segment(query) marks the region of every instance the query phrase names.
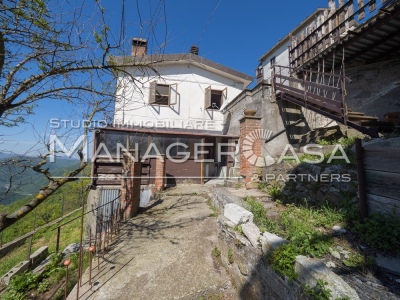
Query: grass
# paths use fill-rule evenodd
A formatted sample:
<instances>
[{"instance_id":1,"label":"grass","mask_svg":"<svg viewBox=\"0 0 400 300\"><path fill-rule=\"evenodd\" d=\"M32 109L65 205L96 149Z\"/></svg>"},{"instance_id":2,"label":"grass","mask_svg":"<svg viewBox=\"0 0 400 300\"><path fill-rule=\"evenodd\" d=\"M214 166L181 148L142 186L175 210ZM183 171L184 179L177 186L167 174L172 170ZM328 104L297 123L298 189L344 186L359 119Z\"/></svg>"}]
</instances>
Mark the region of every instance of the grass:
<instances>
[{"instance_id":1,"label":"grass","mask_svg":"<svg viewBox=\"0 0 400 300\"><path fill-rule=\"evenodd\" d=\"M372 214L363 220L354 220L354 230L360 237L362 241L380 250L387 252L396 252L392 254L400 256L400 220L393 215Z\"/></svg>"},{"instance_id":2,"label":"grass","mask_svg":"<svg viewBox=\"0 0 400 300\"><path fill-rule=\"evenodd\" d=\"M80 180L78 181L69 183L56 192L45 200L35 209L23 218L0 233L0 238L3 244L11 241L33 230L35 222L37 228L48 223L62 216L62 215L72 211L80 207L82 200L81 201L82 189L90 182L87 180ZM5 212L13 212L32 200L32 197L28 197L12 203L6 206L0 205L0 213Z\"/></svg>"},{"instance_id":3,"label":"grass","mask_svg":"<svg viewBox=\"0 0 400 300\"><path fill-rule=\"evenodd\" d=\"M212 255L216 258L220 257L221 256L221 252L216 245L212 251Z\"/></svg>"},{"instance_id":4,"label":"grass","mask_svg":"<svg viewBox=\"0 0 400 300\"><path fill-rule=\"evenodd\" d=\"M60 288L60 281L65 279L66 272L65 267L62 266L62 255L58 254L52 254L50 265L47 265L45 271L40 276L29 271L13 277L8 286L6 292L2 294L2 299L7 300L21 299L26 299L26 295L29 291L30 296L37 294L43 294L50 289L51 299L60 300L64 298L64 288ZM69 267L68 294L77 282L78 274L79 254L75 253L68 257L72 261ZM89 258L88 253L84 253L83 264L83 269L87 268L89 264ZM37 298L34 295L33 298Z\"/></svg>"},{"instance_id":5,"label":"grass","mask_svg":"<svg viewBox=\"0 0 400 300\"><path fill-rule=\"evenodd\" d=\"M229 249L227 254L228 262L229 264L233 264L234 263L234 259L232 250L230 249Z\"/></svg>"},{"instance_id":6,"label":"grass","mask_svg":"<svg viewBox=\"0 0 400 300\"><path fill-rule=\"evenodd\" d=\"M254 197L249 196L244 198L246 205L250 212L252 212L254 216L254 223L259 227L261 231L264 231L279 232L279 228L277 225L277 223L272 221L267 218L267 210L263 205L263 204L257 201Z\"/></svg>"},{"instance_id":7,"label":"grass","mask_svg":"<svg viewBox=\"0 0 400 300\"><path fill-rule=\"evenodd\" d=\"M28 240L23 245L17 248L5 256L0 259L0 277L9 271L9 270L20 262L26 259L27 254ZM32 247L32 253L36 250L45 245L49 245L49 252L55 252L56 248L56 241L57 231L52 229L56 226L51 226L47 228L40 231L33 236ZM80 232L80 224L81 220L79 218L61 228L60 245L60 252L68 245L75 242L79 242ZM61 222L65 222L74 218L80 215L80 212L78 211Z\"/></svg>"},{"instance_id":8,"label":"grass","mask_svg":"<svg viewBox=\"0 0 400 300\"><path fill-rule=\"evenodd\" d=\"M261 231L265 230L283 237L290 242L277 248L267 259L275 270L291 279L295 279L297 276L294 271L295 257L298 255L304 255L312 257L321 257L329 253L329 250L333 244L333 239L329 232L332 226L339 224L346 224L346 211L331 207L327 204L320 207L310 207L306 202L297 205L291 204L286 205L284 210L281 213L279 222L269 220L267 216L267 209L253 197L246 197L245 201L248 208L254 215L254 223L259 227Z\"/></svg>"}]
</instances>

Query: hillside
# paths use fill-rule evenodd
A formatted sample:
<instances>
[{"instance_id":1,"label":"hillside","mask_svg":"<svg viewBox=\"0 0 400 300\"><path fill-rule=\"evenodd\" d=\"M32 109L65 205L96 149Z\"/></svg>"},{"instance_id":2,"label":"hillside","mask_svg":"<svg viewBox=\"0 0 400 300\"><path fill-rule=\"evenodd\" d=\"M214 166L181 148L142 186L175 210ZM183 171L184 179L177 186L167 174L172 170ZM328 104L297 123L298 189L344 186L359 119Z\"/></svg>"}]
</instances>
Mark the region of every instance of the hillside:
<instances>
[{"instance_id":1,"label":"hillside","mask_svg":"<svg viewBox=\"0 0 400 300\"><path fill-rule=\"evenodd\" d=\"M26 169L23 173L23 167L17 167L11 164L5 163L11 160L14 156L4 153L0 153L0 205L7 205L23 198L31 196L36 193L37 193L39 188L46 185L48 181L44 176L30 169ZM79 163L79 161L75 159L61 158L57 158L56 163L49 163L45 165L54 176L61 176L67 172L77 167ZM24 159L33 163L38 160L38 158L25 156L19 156L18 159ZM10 174L17 174L22 173L13 177L12 188L6 193L10 184Z\"/></svg>"}]
</instances>

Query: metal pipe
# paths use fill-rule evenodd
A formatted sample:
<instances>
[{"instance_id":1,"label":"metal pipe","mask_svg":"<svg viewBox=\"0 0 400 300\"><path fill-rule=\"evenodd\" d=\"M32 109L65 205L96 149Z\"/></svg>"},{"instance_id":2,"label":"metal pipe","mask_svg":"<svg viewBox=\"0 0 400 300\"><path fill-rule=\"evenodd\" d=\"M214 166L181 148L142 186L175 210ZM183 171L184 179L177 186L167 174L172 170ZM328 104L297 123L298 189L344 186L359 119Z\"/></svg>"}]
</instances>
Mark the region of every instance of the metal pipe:
<instances>
[{"instance_id":1,"label":"metal pipe","mask_svg":"<svg viewBox=\"0 0 400 300\"><path fill-rule=\"evenodd\" d=\"M94 246L90 246L89 249L89 285L92 285L91 279L92 277L92 254L95 250L95 247Z\"/></svg>"},{"instance_id":2,"label":"metal pipe","mask_svg":"<svg viewBox=\"0 0 400 300\"><path fill-rule=\"evenodd\" d=\"M56 252L58 255L59 251L60 235L61 228L60 226L58 227L57 228L57 233L56 248Z\"/></svg>"},{"instance_id":3,"label":"metal pipe","mask_svg":"<svg viewBox=\"0 0 400 300\"><path fill-rule=\"evenodd\" d=\"M65 291L64 299L68 298L67 297L68 281L68 266L70 265L71 261L72 260L68 259L66 261L65 260L63 264L66 268L66 276Z\"/></svg>"},{"instance_id":4,"label":"metal pipe","mask_svg":"<svg viewBox=\"0 0 400 300\"><path fill-rule=\"evenodd\" d=\"M83 195L81 195L82 199L81 206L82 207L81 216L80 236L80 247L79 258L78 275L77 294L77 299L79 296L79 287L81 286L82 282L82 274L83 254L83 232L84 212L84 207L85 207L84 203L84 199L85 199Z\"/></svg>"},{"instance_id":5,"label":"metal pipe","mask_svg":"<svg viewBox=\"0 0 400 300\"><path fill-rule=\"evenodd\" d=\"M361 219L363 219L368 216L368 207L367 198L366 187L365 172L363 158L363 150L362 146L361 139L356 139L355 142L356 153L357 165L357 173L359 189L359 197L360 211L360 215Z\"/></svg>"},{"instance_id":6,"label":"metal pipe","mask_svg":"<svg viewBox=\"0 0 400 300\"><path fill-rule=\"evenodd\" d=\"M28 245L27 252L26 260L29 261L30 259L32 245L33 233L30 237Z\"/></svg>"}]
</instances>

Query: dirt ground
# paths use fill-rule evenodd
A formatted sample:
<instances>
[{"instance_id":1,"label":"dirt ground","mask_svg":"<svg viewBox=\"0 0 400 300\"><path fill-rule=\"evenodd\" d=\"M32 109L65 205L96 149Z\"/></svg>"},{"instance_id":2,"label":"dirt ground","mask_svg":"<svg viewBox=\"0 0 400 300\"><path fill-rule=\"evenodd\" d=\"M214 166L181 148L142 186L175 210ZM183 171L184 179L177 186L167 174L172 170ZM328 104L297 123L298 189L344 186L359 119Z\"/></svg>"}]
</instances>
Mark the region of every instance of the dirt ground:
<instances>
[{"instance_id":1,"label":"dirt ground","mask_svg":"<svg viewBox=\"0 0 400 300\"><path fill-rule=\"evenodd\" d=\"M92 286L89 285L89 271L84 272L83 285L79 290L79 299L193 299L234 300L239 299L224 268L216 262L212 255L212 251L217 243L217 226L215 217L210 216L213 212L204 196L208 191L209 187L195 187L187 186L167 190L160 199L151 208L122 225L120 234L108 253L100 260L99 271L97 267L97 258L94 262L94 269L92 273ZM77 289L76 286L67 299L76 299Z\"/></svg>"}]
</instances>

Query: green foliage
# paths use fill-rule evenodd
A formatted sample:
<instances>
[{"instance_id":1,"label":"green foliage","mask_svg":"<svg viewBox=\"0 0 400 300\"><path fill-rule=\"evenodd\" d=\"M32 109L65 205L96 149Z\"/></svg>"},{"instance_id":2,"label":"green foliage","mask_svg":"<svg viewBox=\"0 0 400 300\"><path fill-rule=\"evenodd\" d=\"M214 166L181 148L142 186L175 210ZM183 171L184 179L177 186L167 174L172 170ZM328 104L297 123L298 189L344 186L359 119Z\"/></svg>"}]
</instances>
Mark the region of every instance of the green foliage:
<instances>
[{"instance_id":1,"label":"green foliage","mask_svg":"<svg viewBox=\"0 0 400 300\"><path fill-rule=\"evenodd\" d=\"M368 244L381 250L389 252L397 251L396 255L400 255L400 220L393 215L372 214L366 218L362 221L354 221L354 229L360 236L363 241Z\"/></svg>"},{"instance_id":2,"label":"green foliage","mask_svg":"<svg viewBox=\"0 0 400 300\"><path fill-rule=\"evenodd\" d=\"M5 300L25 300L26 298L24 293L18 292L13 290L9 290L11 291L8 291L4 294L2 299Z\"/></svg>"},{"instance_id":3,"label":"green foliage","mask_svg":"<svg viewBox=\"0 0 400 300\"><path fill-rule=\"evenodd\" d=\"M50 285L49 281L48 280L44 280L38 284L37 290L39 293L43 293L48 290L48 289Z\"/></svg>"},{"instance_id":4,"label":"green foliage","mask_svg":"<svg viewBox=\"0 0 400 300\"><path fill-rule=\"evenodd\" d=\"M61 188L45 200L41 205L37 207L30 213L23 218L19 220L14 224L4 230L0 235L2 235L2 240L3 244L11 241L22 235L23 235L33 230L33 226L36 218L36 227L44 225L62 216L62 213L65 214L74 210L81 206L82 189L90 182L86 179L69 183ZM0 213L5 211L10 212L16 211L19 208L32 200L32 196L15 202L11 204L0 208ZM36 185L36 191L41 187ZM35 176L41 177L39 174Z\"/></svg>"},{"instance_id":5,"label":"green foliage","mask_svg":"<svg viewBox=\"0 0 400 300\"><path fill-rule=\"evenodd\" d=\"M200 297L200 299L198 300L222 300L224 299L224 295L221 293L217 293L219 294L211 294L204 297Z\"/></svg>"},{"instance_id":6,"label":"green foliage","mask_svg":"<svg viewBox=\"0 0 400 300\"><path fill-rule=\"evenodd\" d=\"M325 226L333 224L322 217L323 215L309 208L299 208L292 206L282 213L281 224L286 233L286 238L290 240L298 249L298 253L304 255L309 255L315 257L320 257L329 252L329 249L332 244L332 238L315 229L316 226Z\"/></svg>"},{"instance_id":7,"label":"green foliage","mask_svg":"<svg viewBox=\"0 0 400 300\"><path fill-rule=\"evenodd\" d=\"M212 251L212 255L216 258L220 257L221 256L221 252L216 245Z\"/></svg>"},{"instance_id":8,"label":"green foliage","mask_svg":"<svg viewBox=\"0 0 400 300\"><path fill-rule=\"evenodd\" d=\"M229 249L228 252L227 256L229 264L233 264L234 262L233 251L232 253L231 249Z\"/></svg>"},{"instance_id":9,"label":"green foliage","mask_svg":"<svg viewBox=\"0 0 400 300\"><path fill-rule=\"evenodd\" d=\"M261 190L265 190L267 186L266 182L259 182L257 185L257 189Z\"/></svg>"},{"instance_id":10,"label":"green foliage","mask_svg":"<svg viewBox=\"0 0 400 300\"><path fill-rule=\"evenodd\" d=\"M10 253L4 257L0 258L0 276L4 275L7 272L13 267L26 258L26 252L28 241L26 243L15 249ZM51 226L38 232L33 236L32 253L45 244L49 246L49 252L55 251L57 231L53 230L53 226ZM60 246L61 249L72 243L79 241L80 223L80 219L77 219L62 227L61 231ZM79 216L80 212L78 211L67 218L63 221L65 222Z\"/></svg>"},{"instance_id":11,"label":"green foliage","mask_svg":"<svg viewBox=\"0 0 400 300\"><path fill-rule=\"evenodd\" d=\"M218 217L219 213L218 215L218 211L215 205L211 204L211 202L209 202L210 206L210 208L211 208L213 212L208 216L213 217Z\"/></svg>"},{"instance_id":12,"label":"green foliage","mask_svg":"<svg viewBox=\"0 0 400 300\"><path fill-rule=\"evenodd\" d=\"M267 193L275 200L280 199L283 197L282 188L280 184L278 183L272 183L274 184L270 184L267 189Z\"/></svg>"},{"instance_id":13,"label":"green foliage","mask_svg":"<svg viewBox=\"0 0 400 300\"><path fill-rule=\"evenodd\" d=\"M17 298L24 294L30 290L34 289L38 286L39 276L38 274L34 274L30 271L19 275L15 275L11 280L7 288L7 292L5 298L6 299L14 299L11 297L15 297L18 299L24 299L24 297L22 298Z\"/></svg>"},{"instance_id":14,"label":"green foliage","mask_svg":"<svg viewBox=\"0 0 400 300\"><path fill-rule=\"evenodd\" d=\"M271 255L267 257L267 262L270 263L274 270L275 270L281 274L286 276L294 281L299 275L296 273L294 268L295 264L296 256L300 254L297 246L291 243L287 243L278 247L273 251Z\"/></svg>"},{"instance_id":15,"label":"green foliage","mask_svg":"<svg viewBox=\"0 0 400 300\"><path fill-rule=\"evenodd\" d=\"M362 254L355 252L351 252L348 257L348 258L343 260L344 265L345 265L348 267L363 269L364 269L372 265L374 260L373 257L369 256L366 259Z\"/></svg>"},{"instance_id":16,"label":"green foliage","mask_svg":"<svg viewBox=\"0 0 400 300\"><path fill-rule=\"evenodd\" d=\"M235 225L233 229L238 232L242 235L244 235L243 230L241 225Z\"/></svg>"},{"instance_id":17,"label":"green foliage","mask_svg":"<svg viewBox=\"0 0 400 300\"><path fill-rule=\"evenodd\" d=\"M254 222L258 227L264 231L269 231L273 232L278 233L280 232L279 227L276 222L274 222L268 219L266 213L267 215L267 210L263 205L263 204L257 201L254 197L248 196L244 198L244 199L247 205L248 210L253 213L254 217Z\"/></svg>"},{"instance_id":18,"label":"green foliage","mask_svg":"<svg viewBox=\"0 0 400 300\"><path fill-rule=\"evenodd\" d=\"M316 286L312 288L311 286L305 285L303 287L305 294L314 300L330 300L332 296L332 292L331 290L327 288L328 283L323 281L322 279L317 279L317 281Z\"/></svg>"}]
</instances>

